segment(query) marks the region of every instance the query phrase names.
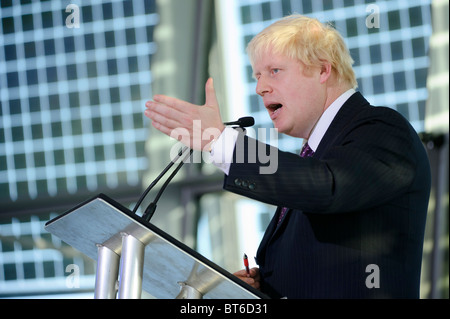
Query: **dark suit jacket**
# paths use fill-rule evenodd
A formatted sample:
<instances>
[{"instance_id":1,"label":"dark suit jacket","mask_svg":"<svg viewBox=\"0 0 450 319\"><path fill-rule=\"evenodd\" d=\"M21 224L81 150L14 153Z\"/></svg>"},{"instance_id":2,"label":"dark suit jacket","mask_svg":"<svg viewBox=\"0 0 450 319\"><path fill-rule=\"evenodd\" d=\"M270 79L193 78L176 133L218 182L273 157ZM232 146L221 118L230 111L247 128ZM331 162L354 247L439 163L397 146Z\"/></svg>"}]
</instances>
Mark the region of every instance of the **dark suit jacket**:
<instances>
[{"instance_id":1,"label":"dark suit jacket","mask_svg":"<svg viewBox=\"0 0 450 319\"><path fill-rule=\"evenodd\" d=\"M279 206L265 233L256 256L260 268L262 291L275 298L283 297L294 298L418 298L425 222L430 190L430 166L423 145L411 125L393 109L371 106L358 91L340 109L323 138L313 157L303 158L242 136L236 145L234 159L224 183L225 189L260 201ZM267 152L277 152L278 169L272 174L260 174L260 167L266 165L248 154L259 151L255 148L262 148ZM290 208L280 225L276 226L281 206Z\"/></svg>"}]
</instances>

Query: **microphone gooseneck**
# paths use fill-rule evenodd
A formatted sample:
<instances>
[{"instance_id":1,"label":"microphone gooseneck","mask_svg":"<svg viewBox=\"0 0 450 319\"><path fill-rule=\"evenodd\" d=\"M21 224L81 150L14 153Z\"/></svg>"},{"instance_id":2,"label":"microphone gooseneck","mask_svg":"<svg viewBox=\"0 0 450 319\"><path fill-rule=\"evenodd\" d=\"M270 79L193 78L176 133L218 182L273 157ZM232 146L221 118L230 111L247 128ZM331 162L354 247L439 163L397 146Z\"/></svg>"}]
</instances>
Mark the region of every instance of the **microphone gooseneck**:
<instances>
[{"instance_id":1,"label":"microphone gooseneck","mask_svg":"<svg viewBox=\"0 0 450 319\"><path fill-rule=\"evenodd\" d=\"M185 147L179 151L177 155L163 170L158 176L147 188L143 193L137 202L133 210L133 212L135 215L137 211L142 202L151 189L156 185L159 181L175 163L183 154L188 148L189 147Z\"/></svg>"},{"instance_id":2,"label":"microphone gooseneck","mask_svg":"<svg viewBox=\"0 0 450 319\"><path fill-rule=\"evenodd\" d=\"M158 201L167 186L174 177L176 175L183 165L185 160L189 157L190 157L193 152L193 149L190 149L188 155L185 156L171 174L164 183L162 187L161 187L154 200L149 205L142 216L147 222L151 219L156 209ZM189 147L184 147L184 148L180 151L183 155L188 148Z\"/></svg>"},{"instance_id":3,"label":"microphone gooseneck","mask_svg":"<svg viewBox=\"0 0 450 319\"><path fill-rule=\"evenodd\" d=\"M157 202L168 185L184 164L185 160L189 158L193 152L193 149L190 149L188 153L187 151L190 147L184 146L178 153L176 157L172 160L170 162L150 185L146 189L140 197L135 206L132 212L135 214L142 203L144 199L150 191L170 169L175 163L179 159L183 157L181 161L166 180L153 201L148 205L145 211L141 217L148 222L152 217L155 211L157 206ZM225 122L224 125L231 125L236 126L242 128L249 127L254 125L254 117L240 117L237 121L231 122Z\"/></svg>"}]
</instances>

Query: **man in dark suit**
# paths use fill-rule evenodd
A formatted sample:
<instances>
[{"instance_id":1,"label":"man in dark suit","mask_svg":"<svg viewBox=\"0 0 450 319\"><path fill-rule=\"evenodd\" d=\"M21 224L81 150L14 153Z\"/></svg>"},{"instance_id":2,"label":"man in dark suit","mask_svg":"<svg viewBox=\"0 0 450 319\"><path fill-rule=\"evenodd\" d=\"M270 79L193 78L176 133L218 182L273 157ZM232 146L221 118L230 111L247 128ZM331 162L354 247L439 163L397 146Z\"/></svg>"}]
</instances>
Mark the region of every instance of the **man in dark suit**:
<instances>
[{"instance_id":1,"label":"man in dark suit","mask_svg":"<svg viewBox=\"0 0 450 319\"><path fill-rule=\"evenodd\" d=\"M280 207L267 229L257 254L263 291L274 297L303 298L419 298L419 287L423 237L429 193L430 178L427 158L422 145L411 126L395 112L387 108L373 107L358 93L354 93L342 106L312 157L307 159L291 153L278 152L278 170L272 175L257 174L262 163L250 164L246 162L233 164L225 181L225 189L271 204L291 207L279 223ZM251 190L245 185L254 185ZM258 147L267 147L259 143Z\"/></svg>"},{"instance_id":2,"label":"man in dark suit","mask_svg":"<svg viewBox=\"0 0 450 319\"><path fill-rule=\"evenodd\" d=\"M166 96L154 96L154 101L147 102L146 114L157 129L169 135L177 128L183 128L182 142L197 149L211 151L212 162L226 173L224 189L261 201L279 206L267 229L256 256L259 267L251 269L250 275L240 270L235 275L274 298L419 298L419 288L423 238L430 187L430 173L428 159L419 138L409 123L396 112L388 108L371 106L356 89L356 82L351 59L342 39L336 30L313 19L297 15L293 15L278 21L261 32L249 43L248 50L257 84L256 91L262 98L277 131L306 140L302 154L291 154L253 140L222 124L212 81L206 83L206 104L200 107ZM193 141L195 120L200 120L204 128L202 141ZM271 154L269 164L254 154Z\"/></svg>"}]
</instances>

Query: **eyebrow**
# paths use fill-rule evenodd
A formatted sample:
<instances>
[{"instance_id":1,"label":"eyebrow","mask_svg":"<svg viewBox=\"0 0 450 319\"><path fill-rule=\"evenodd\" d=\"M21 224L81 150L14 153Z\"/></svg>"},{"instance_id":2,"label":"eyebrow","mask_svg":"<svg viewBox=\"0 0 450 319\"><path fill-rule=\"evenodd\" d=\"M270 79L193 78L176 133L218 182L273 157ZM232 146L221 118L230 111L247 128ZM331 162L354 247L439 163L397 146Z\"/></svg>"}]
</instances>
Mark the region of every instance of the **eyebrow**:
<instances>
[{"instance_id":1,"label":"eyebrow","mask_svg":"<svg viewBox=\"0 0 450 319\"><path fill-rule=\"evenodd\" d=\"M264 71L267 70L271 70L273 68L273 64L269 64L265 66L261 69ZM257 71L259 72L254 73L256 72L252 72L253 79L254 77L256 80L256 76L261 75L261 72L263 71Z\"/></svg>"},{"instance_id":2,"label":"eyebrow","mask_svg":"<svg viewBox=\"0 0 450 319\"><path fill-rule=\"evenodd\" d=\"M271 63L273 64L269 64L263 67L263 71L267 70L268 71L269 71L273 69L280 69L283 67L279 66L274 66L276 65L280 65L278 64L280 63L276 64ZM257 71L259 72L252 72L252 77L256 79L256 76L261 75L261 71Z\"/></svg>"}]
</instances>

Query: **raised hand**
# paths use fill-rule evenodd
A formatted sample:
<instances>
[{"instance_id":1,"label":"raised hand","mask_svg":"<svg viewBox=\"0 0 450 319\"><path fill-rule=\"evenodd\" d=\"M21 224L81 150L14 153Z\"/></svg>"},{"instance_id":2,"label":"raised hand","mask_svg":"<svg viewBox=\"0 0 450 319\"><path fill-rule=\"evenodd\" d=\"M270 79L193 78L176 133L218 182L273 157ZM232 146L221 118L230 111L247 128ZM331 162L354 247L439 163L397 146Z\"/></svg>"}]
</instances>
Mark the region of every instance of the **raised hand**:
<instances>
[{"instance_id":1,"label":"raised hand","mask_svg":"<svg viewBox=\"0 0 450 319\"><path fill-rule=\"evenodd\" d=\"M179 99L162 95L155 95L152 101L146 102L146 108L145 115L152 120L152 125L158 130L180 141L184 144L196 150L204 150L215 138L216 140L225 127L222 121L212 78L209 78L205 86L205 92L206 100L204 106L195 105Z\"/></svg>"}]
</instances>

